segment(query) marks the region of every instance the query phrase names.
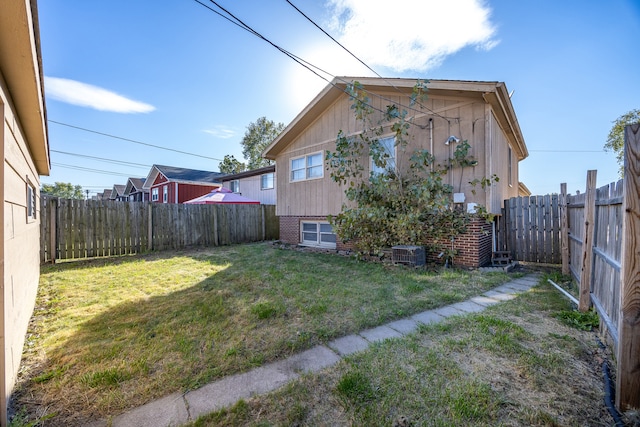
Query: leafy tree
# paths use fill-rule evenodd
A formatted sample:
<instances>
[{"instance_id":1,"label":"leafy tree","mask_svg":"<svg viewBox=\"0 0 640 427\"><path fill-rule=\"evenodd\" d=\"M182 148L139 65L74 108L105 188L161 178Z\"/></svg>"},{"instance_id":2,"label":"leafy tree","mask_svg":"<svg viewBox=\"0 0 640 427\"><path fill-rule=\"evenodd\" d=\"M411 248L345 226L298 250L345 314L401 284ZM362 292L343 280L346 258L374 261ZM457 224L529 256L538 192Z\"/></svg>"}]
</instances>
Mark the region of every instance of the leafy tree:
<instances>
[{"instance_id":1,"label":"leafy tree","mask_svg":"<svg viewBox=\"0 0 640 427\"><path fill-rule=\"evenodd\" d=\"M247 129L241 143L243 147L243 155L247 162L247 169L251 170L266 166L273 164L270 160L262 158L262 153L266 148L282 131L285 127L283 123L275 123L265 117L261 117L247 126Z\"/></svg>"},{"instance_id":2,"label":"leafy tree","mask_svg":"<svg viewBox=\"0 0 640 427\"><path fill-rule=\"evenodd\" d=\"M74 185L70 183L57 182L53 185L43 184L41 188L41 193L61 198L70 199L84 199L83 191L82 190L82 186L78 185Z\"/></svg>"},{"instance_id":3,"label":"leafy tree","mask_svg":"<svg viewBox=\"0 0 640 427\"><path fill-rule=\"evenodd\" d=\"M352 241L357 250L365 254L380 254L382 248L400 244L414 244L427 245L428 240L449 257L454 256L449 250L452 239L466 230L466 225L471 214L452 208L452 186L445 183L444 177L451 168L476 165L475 159L468 156L469 144L465 141L458 146L453 159L446 159L443 165L437 163L433 155L426 150L415 150L410 157L409 163L406 167L402 164L410 136L411 119L406 111L394 105L388 106L378 123L371 118L375 113L362 86L357 81L348 87L356 120L362 124L363 132L352 136L346 136L341 130L337 136L335 152L327 151L325 158L332 180L346 187L345 194L349 201L338 215L329 217L336 233L344 241ZM426 81L418 81L413 91L410 103L414 105L426 97ZM389 128L393 134L398 156L394 158L387 139L379 138ZM484 187L496 181L497 176L476 181ZM374 164L376 170L363 177L370 161ZM479 215L488 216L483 208Z\"/></svg>"},{"instance_id":4,"label":"leafy tree","mask_svg":"<svg viewBox=\"0 0 640 427\"><path fill-rule=\"evenodd\" d=\"M604 146L605 151L611 151L615 152L617 161L619 165L619 174L622 179L624 172L624 126L636 123L640 123L640 109L634 109L622 115L615 120L607 138L607 141Z\"/></svg>"},{"instance_id":5,"label":"leafy tree","mask_svg":"<svg viewBox=\"0 0 640 427\"><path fill-rule=\"evenodd\" d=\"M246 165L238 160L232 155L225 155L223 161L219 163L219 171L222 173L232 174L244 171L246 169Z\"/></svg>"}]
</instances>

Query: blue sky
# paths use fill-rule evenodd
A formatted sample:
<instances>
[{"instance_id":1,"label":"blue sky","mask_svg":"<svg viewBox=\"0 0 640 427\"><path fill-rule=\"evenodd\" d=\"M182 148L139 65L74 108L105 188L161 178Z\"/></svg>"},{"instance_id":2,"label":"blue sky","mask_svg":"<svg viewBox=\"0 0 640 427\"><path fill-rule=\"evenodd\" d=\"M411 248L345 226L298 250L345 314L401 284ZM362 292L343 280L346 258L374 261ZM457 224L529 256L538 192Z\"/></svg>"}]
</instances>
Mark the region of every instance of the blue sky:
<instances>
[{"instance_id":1,"label":"blue sky","mask_svg":"<svg viewBox=\"0 0 640 427\"><path fill-rule=\"evenodd\" d=\"M248 124L262 116L287 125L327 83L258 38L236 26L192 0L152 1L111 0L107 2L48 0L38 2L52 165L51 175L42 179L42 183L66 182L81 185L93 194L116 184L125 184L128 176L146 177L152 163L215 171L226 153L242 160L241 140ZM584 191L587 169L598 169L598 186L617 180L617 166L614 155L601 150L615 118L640 105L638 41L640 37L640 3L636 0L541 0L537 1L421 0L290 0L295 5L381 75L392 77L501 81L507 84L531 156L521 163L520 178L535 195L559 191L561 181L567 183L569 192ZM333 75L368 76L374 75L301 16L286 0L216 1L272 42ZM190 155L160 149L73 128L67 125L194 154ZM199 0L214 9L220 10L207 0Z\"/></svg>"}]
</instances>

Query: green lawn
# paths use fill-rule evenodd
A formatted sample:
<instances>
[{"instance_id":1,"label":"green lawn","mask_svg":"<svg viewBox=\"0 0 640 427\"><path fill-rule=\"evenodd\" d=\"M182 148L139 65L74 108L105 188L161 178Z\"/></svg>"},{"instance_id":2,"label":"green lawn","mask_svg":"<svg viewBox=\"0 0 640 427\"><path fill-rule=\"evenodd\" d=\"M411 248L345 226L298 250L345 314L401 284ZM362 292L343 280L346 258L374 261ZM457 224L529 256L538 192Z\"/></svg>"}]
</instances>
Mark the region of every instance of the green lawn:
<instances>
[{"instance_id":1,"label":"green lawn","mask_svg":"<svg viewBox=\"0 0 640 427\"><path fill-rule=\"evenodd\" d=\"M306 375L275 392L239 402L231 408L207 415L192 423L190 427L237 426L367 426L405 427L432 426L444 427L549 426L610 426L614 423L604 406L604 388L599 363L607 353L596 345L595 333L577 329L585 326L567 319L565 313L575 313L561 294L548 285L543 285L515 299L493 306L481 313L449 318L440 324L425 326L405 338L389 340L374 345L368 350L354 355L319 373Z\"/></svg>"},{"instance_id":2,"label":"green lawn","mask_svg":"<svg viewBox=\"0 0 640 427\"><path fill-rule=\"evenodd\" d=\"M173 392L194 389L223 376L244 371L338 337L418 312L464 300L487 290L508 279L508 275L451 270L433 271L365 262L332 254L300 252L262 243L169 254L165 253L59 264L42 268L39 295L30 333L16 402L29 419L51 416L53 425L83 424L90 419L111 416Z\"/></svg>"}]
</instances>

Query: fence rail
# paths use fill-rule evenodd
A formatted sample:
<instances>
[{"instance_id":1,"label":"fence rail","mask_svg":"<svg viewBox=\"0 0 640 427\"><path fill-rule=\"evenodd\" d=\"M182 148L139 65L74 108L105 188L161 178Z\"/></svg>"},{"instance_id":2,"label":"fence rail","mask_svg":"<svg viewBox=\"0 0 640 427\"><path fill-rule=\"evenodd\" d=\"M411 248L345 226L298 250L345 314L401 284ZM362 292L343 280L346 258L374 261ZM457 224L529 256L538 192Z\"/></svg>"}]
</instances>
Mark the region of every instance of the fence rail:
<instances>
[{"instance_id":1,"label":"fence rail","mask_svg":"<svg viewBox=\"0 0 640 427\"><path fill-rule=\"evenodd\" d=\"M142 253L151 250L181 249L198 246L214 246L274 239L278 238L279 228L274 205L203 205L161 204L146 202L130 202L95 200L71 200L43 196L41 203L41 262Z\"/></svg>"}]
</instances>

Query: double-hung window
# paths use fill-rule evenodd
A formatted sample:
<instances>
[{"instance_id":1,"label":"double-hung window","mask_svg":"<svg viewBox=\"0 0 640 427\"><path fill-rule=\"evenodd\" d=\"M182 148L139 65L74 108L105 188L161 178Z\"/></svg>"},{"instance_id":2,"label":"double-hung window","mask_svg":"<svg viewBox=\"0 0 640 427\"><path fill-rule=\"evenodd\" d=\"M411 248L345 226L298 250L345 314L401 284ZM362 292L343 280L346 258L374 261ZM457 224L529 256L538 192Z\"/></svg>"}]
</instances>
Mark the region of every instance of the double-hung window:
<instances>
[{"instance_id":1,"label":"double-hung window","mask_svg":"<svg viewBox=\"0 0 640 427\"><path fill-rule=\"evenodd\" d=\"M329 248L336 248L336 236L332 229L332 226L326 222L301 222L301 243L304 245Z\"/></svg>"},{"instance_id":2,"label":"double-hung window","mask_svg":"<svg viewBox=\"0 0 640 427\"><path fill-rule=\"evenodd\" d=\"M269 173L261 175L261 190L273 189L274 187L274 173Z\"/></svg>"},{"instance_id":3,"label":"double-hung window","mask_svg":"<svg viewBox=\"0 0 640 427\"><path fill-rule=\"evenodd\" d=\"M384 173L388 171L394 172L396 169L396 158L395 137L391 136L392 137L380 138L378 141L380 148L380 157L379 161L383 162L385 166L377 166L375 160L372 156L371 161L371 167L370 172L376 175Z\"/></svg>"},{"instance_id":4,"label":"double-hung window","mask_svg":"<svg viewBox=\"0 0 640 427\"><path fill-rule=\"evenodd\" d=\"M154 187L153 189L152 187L152 196L151 200L154 201L158 201L159 199L159 191L158 187Z\"/></svg>"},{"instance_id":5,"label":"double-hung window","mask_svg":"<svg viewBox=\"0 0 640 427\"><path fill-rule=\"evenodd\" d=\"M168 201L168 185L164 185L163 188L163 203L167 203Z\"/></svg>"},{"instance_id":6,"label":"double-hung window","mask_svg":"<svg viewBox=\"0 0 640 427\"><path fill-rule=\"evenodd\" d=\"M234 193L238 193L240 192L239 185L239 180L234 180L230 181L230 190Z\"/></svg>"},{"instance_id":7,"label":"double-hung window","mask_svg":"<svg viewBox=\"0 0 640 427\"><path fill-rule=\"evenodd\" d=\"M323 178L323 164L322 153L319 152L296 158L291 159L291 172L290 181L299 181L318 178Z\"/></svg>"}]
</instances>

